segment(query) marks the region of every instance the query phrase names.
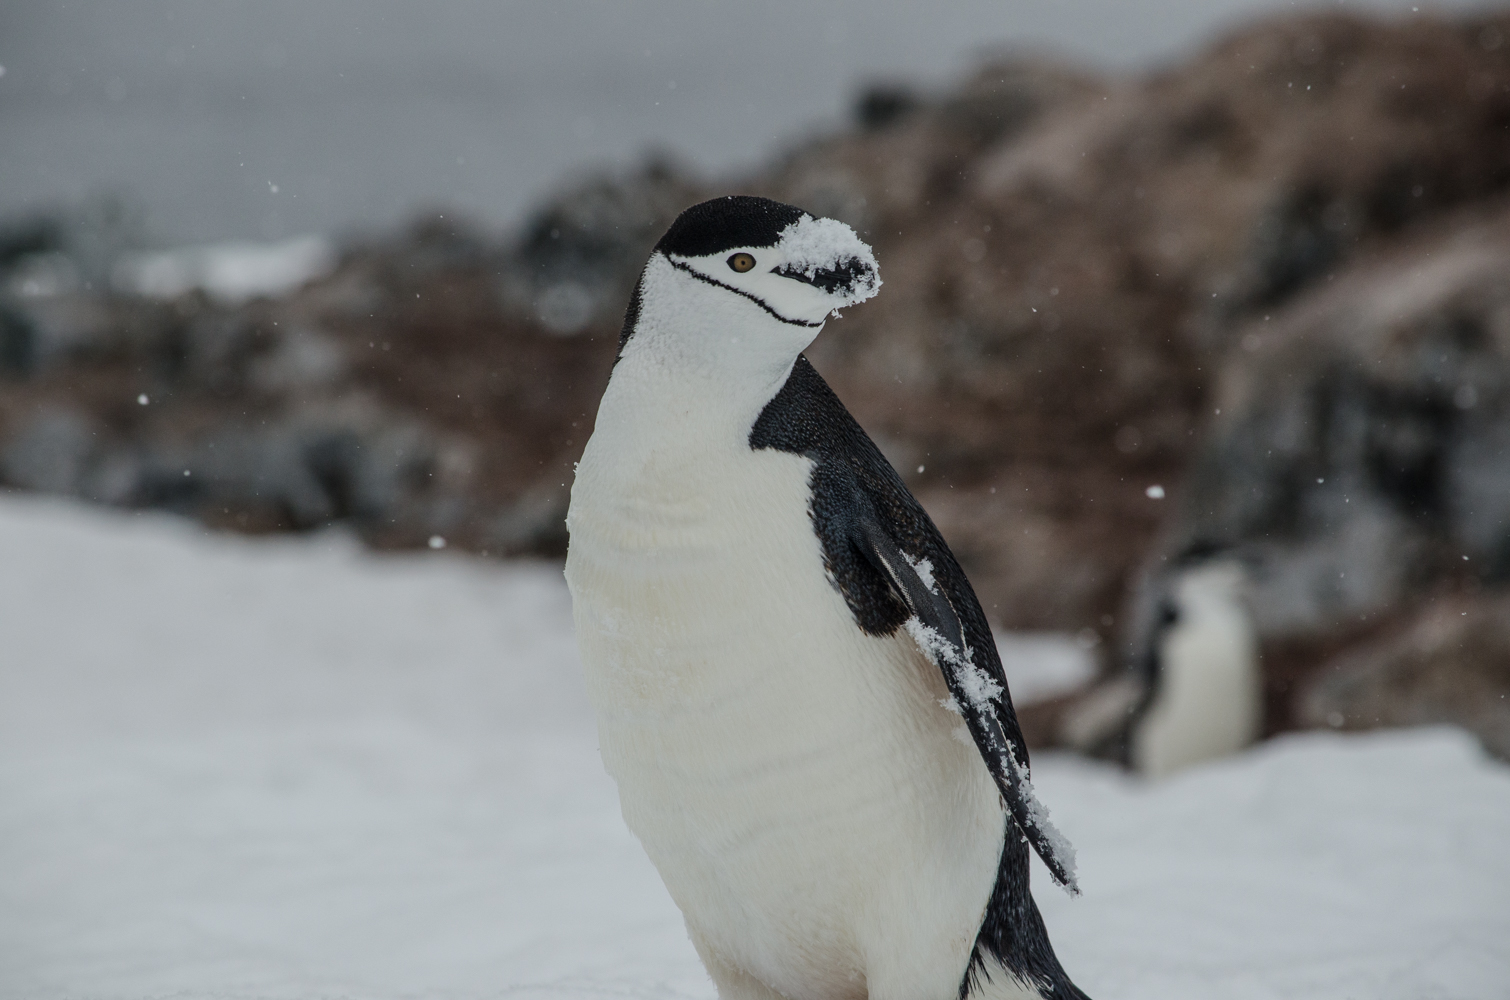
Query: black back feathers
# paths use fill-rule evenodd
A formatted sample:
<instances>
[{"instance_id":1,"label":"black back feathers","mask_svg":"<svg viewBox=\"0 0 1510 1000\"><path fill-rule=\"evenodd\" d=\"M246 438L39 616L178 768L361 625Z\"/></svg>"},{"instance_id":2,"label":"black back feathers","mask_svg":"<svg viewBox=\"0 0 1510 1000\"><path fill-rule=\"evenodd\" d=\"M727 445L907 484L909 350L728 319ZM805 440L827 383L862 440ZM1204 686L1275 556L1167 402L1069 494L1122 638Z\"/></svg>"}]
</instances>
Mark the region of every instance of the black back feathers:
<instances>
[{"instance_id":1,"label":"black back feathers","mask_svg":"<svg viewBox=\"0 0 1510 1000\"><path fill-rule=\"evenodd\" d=\"M775 245L786 228L809 214L798 208L756 196L733 195L706 201L685 210L672 225L656 246L657 250L683 257L699 257L743 247L766 247Z\"/></svg>"}]
</instances>

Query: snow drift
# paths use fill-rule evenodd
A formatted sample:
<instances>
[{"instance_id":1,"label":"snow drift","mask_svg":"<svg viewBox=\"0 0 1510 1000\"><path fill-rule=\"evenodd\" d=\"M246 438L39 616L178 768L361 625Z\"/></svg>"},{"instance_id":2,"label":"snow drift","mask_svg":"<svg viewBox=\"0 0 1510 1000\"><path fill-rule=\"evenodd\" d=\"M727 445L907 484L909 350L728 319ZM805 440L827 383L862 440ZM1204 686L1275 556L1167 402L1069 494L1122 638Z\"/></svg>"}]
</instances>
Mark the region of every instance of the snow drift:
<instances>
[{"instance_id":1,"label":"snow drift","mask_svg":"<svg viewBox=\"0 0 1510 1000\"><path fill-rule=\"evenodd\" d=\"M7 497L0 507L0 995L37 998L254 997L713 998L672 903L619 817L612 783L603 775L570 633L568 595L554 565L490 564L451 554L374 557L338 533L303 541L215 537L186 522ZM1098 765L1040 753L1033 778L1078 841L1084 897L1038 892L1060 956L1092 996L1129 998L1500 998L1510 974L1510 772L1456 730L1434 729L1352 736L1321 734L1280 739L1244 756L1149 787Z\"/></svg>"}]
</instances>

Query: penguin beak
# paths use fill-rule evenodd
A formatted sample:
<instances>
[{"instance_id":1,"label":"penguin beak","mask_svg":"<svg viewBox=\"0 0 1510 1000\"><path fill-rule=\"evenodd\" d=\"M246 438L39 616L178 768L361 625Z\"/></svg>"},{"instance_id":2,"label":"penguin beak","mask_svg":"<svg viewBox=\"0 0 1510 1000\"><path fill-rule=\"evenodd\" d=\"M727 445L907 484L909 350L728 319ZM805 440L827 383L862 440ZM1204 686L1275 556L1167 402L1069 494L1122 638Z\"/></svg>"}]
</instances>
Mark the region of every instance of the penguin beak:
<instances>
[{"instance_id":1,"label":"penguin beak","mask_svg":"<svg viewBox=\"0 0 1510 1000\"><path fill-rule=\"evenodd\" d=\"M878 266L871 248L862 241L849 226L837 220L805 216L785 229L775 246L782 262L769 272L813 287L826 299L831 314L837 315L837 310L867 300L878 293L881 283Z\"/></svg>"},{"instance_id":2,"label":"penguin beak","mask_svg":"<svg viewBox=\"0 0 1510 1000\"><path fill-rule=\"evenodd\" d=\"M808 272L786 265L773 269L772 273L814 286L829 294L843 299L847 302L855 299L862 290L868 292L879 284L875 266L856 257L842 259L827 267L819 267Z\"/></svg>"}]
</instances>

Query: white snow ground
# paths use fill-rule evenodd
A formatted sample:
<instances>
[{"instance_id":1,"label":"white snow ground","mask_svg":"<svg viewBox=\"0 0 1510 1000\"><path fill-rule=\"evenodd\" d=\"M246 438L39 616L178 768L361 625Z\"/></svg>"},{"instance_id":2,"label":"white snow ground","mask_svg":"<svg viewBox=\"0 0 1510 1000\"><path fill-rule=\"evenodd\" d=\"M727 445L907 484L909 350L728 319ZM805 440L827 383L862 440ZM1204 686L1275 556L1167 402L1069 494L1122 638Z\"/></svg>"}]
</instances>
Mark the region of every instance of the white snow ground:
<instances>
[{"instance_id":1,"label":"white snow ground","mask_svg":"<svg viewBox=\"0 0 1510 1000\"><path fill-rule=\"evenodd\" d=\"M132 517L46 501L0 498L0 997L712 998L665 890L620 821L611 783L602 774L570 636L568 598L555 566L481 564L453 554L373 558L336 534L308 541L227 539L161 516ZM1061 957L1095 998L1395 1000L1505 998L1510 977L1510 769L1486 760L1463 734L1440 729L1355 737L1317 735L1286 739L1152 787L1095 765L1043 755L1034 774L1042 797L1079 850L1084 898L1069 900L1037 870L1038 897Z\"/></svg>"}]
</instances>

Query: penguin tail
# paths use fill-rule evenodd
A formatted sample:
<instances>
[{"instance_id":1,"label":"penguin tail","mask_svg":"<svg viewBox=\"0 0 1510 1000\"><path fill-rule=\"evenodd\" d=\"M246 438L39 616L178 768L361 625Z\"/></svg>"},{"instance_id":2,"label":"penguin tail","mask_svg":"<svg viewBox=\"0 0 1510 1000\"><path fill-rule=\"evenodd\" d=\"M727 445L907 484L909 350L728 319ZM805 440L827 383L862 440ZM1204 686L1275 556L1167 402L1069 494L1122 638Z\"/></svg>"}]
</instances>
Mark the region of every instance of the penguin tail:
<instances>
[{"instance_id":1,"label":"penguin tail","mask_svg":"<svg viewBox=\"0 0 1510 1000\"><path fill-rule=\"evenodd\" d=\"M1056 983L1013 972L992 956L974 964L961 1000L1090 1000L1083 992L1066 978L1061 976Z\"/></svg>"},{"instance_id":2,"label":"penguin tail","mask_svg":"<svg viewBox=\"0 0 1510 1000\"><path fill-rule=\"evenodd\" d=\"M970 963L960 988L960 1000L1090 1000L1071 980L1055 955L1041 915L1029 889L1029 846L1009 817L997 878L977 938Z\"/></svg>"}]
</instances>

